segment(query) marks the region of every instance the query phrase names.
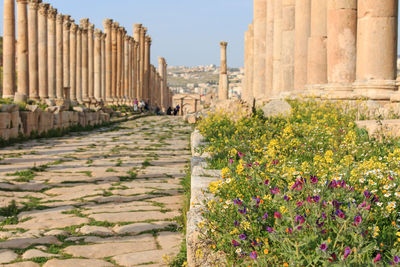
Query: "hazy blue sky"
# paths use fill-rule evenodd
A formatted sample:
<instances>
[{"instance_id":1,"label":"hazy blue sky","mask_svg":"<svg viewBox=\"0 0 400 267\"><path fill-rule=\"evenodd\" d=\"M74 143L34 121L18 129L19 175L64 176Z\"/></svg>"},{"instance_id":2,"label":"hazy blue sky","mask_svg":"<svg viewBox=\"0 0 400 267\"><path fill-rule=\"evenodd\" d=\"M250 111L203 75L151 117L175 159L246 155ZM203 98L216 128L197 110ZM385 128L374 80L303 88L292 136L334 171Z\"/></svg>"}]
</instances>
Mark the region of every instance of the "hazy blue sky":
<instances>
[{"instance_id":1,"label":"hazy blue sky","mask_svg":"<svg viewBox=\"0 0 400 267\"><path fill-rule=\"evenodd\" d=\"M148 29L153 40L152 49L152 63L157 65L157 57L162 55L166 58L169 65L195 65L220 64L220 53L219 42L223 40L229 42L228 51L228 65L234 67L243 66L244 48L244 33L247 29L248 24L252 22L252 0L46 0L62 13L71 15L78 22L80 18L87 17L98 27L102 29L102 19L111 18L117 21L128 30L128 33L132 35L132 25L137 22L144 24ZM3 4L0 4L1 23L3 12Z\"/></svg>"}]
</instances>

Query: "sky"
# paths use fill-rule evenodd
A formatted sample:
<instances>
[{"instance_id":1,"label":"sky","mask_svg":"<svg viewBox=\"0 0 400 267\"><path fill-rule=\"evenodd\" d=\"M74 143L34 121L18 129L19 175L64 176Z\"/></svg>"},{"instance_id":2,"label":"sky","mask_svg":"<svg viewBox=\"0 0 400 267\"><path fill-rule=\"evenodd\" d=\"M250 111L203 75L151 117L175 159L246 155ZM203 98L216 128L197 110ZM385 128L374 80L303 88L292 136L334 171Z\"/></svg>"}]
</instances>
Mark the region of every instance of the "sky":
<instances>
[{"instance_id":1,"label":"sky","mask_svg":"<svg viewBox=\"0 0 400 267\"><path fill-rule=\"evenodd\" d=\"M111 18L118 22L127 29L128 33L133 36L133 23L141 23L148 28L148 33L152 38L152 63L157 66L159 56L165 57L169 66L175 66L179 65L190 66L215 64L220 66L220 41L228 41L228 67L242 67L244 63L244 34L252 20L253 12L253 0L47 0L53 7L57 8L60 13L71 15L76 21L87 16L97 28L103 29L102 22L103 18ZM0 7L1 23L3 20L3 3Z\"/></svg>"}]
</instances>

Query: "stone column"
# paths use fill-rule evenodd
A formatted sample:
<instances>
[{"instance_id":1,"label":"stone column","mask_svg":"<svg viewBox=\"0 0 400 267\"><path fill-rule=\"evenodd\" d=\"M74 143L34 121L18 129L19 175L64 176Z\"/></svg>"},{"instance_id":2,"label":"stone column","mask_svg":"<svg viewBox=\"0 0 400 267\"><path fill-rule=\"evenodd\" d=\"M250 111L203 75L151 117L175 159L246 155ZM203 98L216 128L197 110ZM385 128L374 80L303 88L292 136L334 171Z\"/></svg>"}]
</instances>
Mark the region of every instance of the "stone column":
<instances>
[{"instance_id":1,"label":"stone column","mask_svg":"<svg viewBox=\"0 0 400 267\"><path fill-rule=\"evenodd\" d=\"M29 93L29 67L28 42L28 23L27 8L28 0L17 0L17 57L18 61L17 66L17 73L18 77L17 86L17 91L14 98L16 102L25 102Z\"/></svg>"},{"instance_id":2,"label":"stone column","mask_svg":"<svg viewBox=\"0 0 400 267\"><path fill-rule=\"evenodd\" d=\"M28 24L29 40L29 98L37 100L39 98L38 79L38 12L39 4L42 0L30 0L29 5L29 20ZM48 27L50 28L50 23L51 18L49 17L49 23Z\"/></svg>"},{"instance_id":3,"label":"stone column","mask_svg":"<svg viewBox=\"0 0 400 267\"><path fill-rule=\"evenodd\" d=\"M144 86L145 78L145 70L144 72L145 66L145 42L146 28L143 28L142 26L140 33L140 79L139 83L141 87L140 88L140 100L144 99L145 97L145 90Z\"/></svg>"},{"instance_id":4,"label":"stone column","mask_svg":"<svg viewBox=\"0 0 400 267\"><path fill-rule=\"evenodd\" d=\"M94 82L95 84L94 75L94 24L90 23L88 29L88 92L91 103L94 103L95 99L94 92Z\"/></svg>"},{"instance_id":5,"label":"stone column","mask_svg":"<svg viewBox=\"0 0 400 267\"><path fill-rule=\"evenodd\" d=\"M124 38L124 93L126 101L130 100L129 99L129 43L130 37L126 35Z\"/></svg>"},{"instance_id":6,"label":"stone column","mask_svg":"<svg viewBox=\"0 0 400 267\"><path fill-rule=\"evenodd\" d=\"M3 21L4 31L3 36L3 87L2 98L13 98L14 96L16 82L15 79L16 70L15 53L15 0L4 0Z\"/></svg>"},{"instance_id":7,"label":"stone column","mask_svg":"<svg viewBox=\"0 0 400 267\"><path fill-rule=\"evenodd\" d=\"M267 4L267 0L254 0L254 51L255 55L257 55L254 59L254 97L257 99L261 99L265 97L265 85L266 77L265 79L266 47L266 27L267 25L266 20ZM224 100L225 98L220 95L219 98Z\"/></svg>"},{"instance_id":8,"label":"stone column","mask_svg":"<svg viewBox=\"0 0 400 267\"><path fill-rule=\"evenodd\" d=\"M122 32L122 28L120 27L118 27L117 32L117 46L116 65L116 96L117 102L116 100L115 104L120 104L121 98L121 59L122 59L121 55L122 51L121 52L122 44L121 40Z\"/></svg>"},{"instance_id":9,"label":"stone column","mask_svg":"<svg viewBox=\"0 0 400 267\"><path fill-rule=\"evenodd\" d=\"M139 56L139 43L136 41L135 40L134 47L134 99L139 99L139 77L139 69L140 65Z\"/></svg>"},{"instance_id":10,"label":"stone column","mask_svg":"<svg viewBox=\"0 0 400 267\"><path fill-rule=\"evenodd\" d=\"M119 23L115 22L112 25L112 94L113 104L117 103L117 42L117 37L118 33Z\"/></svg>"},{"instance_id":11,"label":"stone column","mask_svg":"<svg viewBox=\"0 0 400 267\"><path fill-rule=\"evenodd\" d=\"M76 71L76 92L77 100L79 104L83 104L82 91L82 31L80 27L78 27L77 31L77 35L76 54L76 64L77 62Z\"/></svg>"},{"instance_id":12,"label":"stone column","mask_svg":"<svg viewBox=\"0 0 400 267\"><path fill-rule=\"evenodd\" d=\"M106 71L105 80L106 78L105 87L106 92L105 96L105 100L107 104L111 104L113 102L112 95L112 42L112 27L113 21L110 19L106 19L104 20L103 21L103 25L106 36L105 45L105 73Z\"/></svg>"},{"instance_id":13,"label":"stone column","mask_svg":"<svg viewBox=\"0 0 400 267\"><path fill-rule=\"evenodd\" d=\"M82 29L82 57L81 55L82 61L82 96L83 102L87 105L91 104L90 103L89 94L89 80L88 82L89 77L88 66L89 62L88 53L88 35L89 23L89 19L85 18L80 20L80 22Z\"/></svg>"},{"instance_id":14,"label":"stone column","mask_svg":"<svg viewBox=\"0 0 400 267\"><path fill-rule=\"evenodd\" d=\"M97 102L101 102L101 44L102 32L98 29L96 29L94 33L95 37L94 45L94 95L95 99Z\"/></svg>"},{"instance_id":15,"label":"stone column","mask_svg":"<svg viewBox=\"0 0 400 267\"><path fill-rule=\"evenodd\" d=\"M375 1L371 0L358 0L357 46L356 77L356 81L354 84L354 93L359 97L366 97L376 100L388 100L396 89L396 81L397 39L397 30L398 0ZM396 93L392 100L397 102L400 101L400 93Z\"/></svg>"},{"instance_id":16,"label":"stone column","mask_svg":"<svg viewBox=\"0 0 400 267\"><path fill-rule=\"evenodd\" d=\"M356 46L357 24L357 0L351 0L341 1L337 0L328 0L327 19L327 75L328 83L325 87L326 91L327 91L325 97L332 99L347 99L351 98L352 90L352 86L355 80L356 74Z\"/></svg>"},{"instance_id":17,"label":"stone column","mask_svg":"<svg viewBox=\"0 0 400 267\"><path fill-rule=\"evenodd\" d=\"M135 98L139 100L140 100L141 94L141 85L140 80L141 80L140 76L141 56L141 50L140 46L141 38L141 30L142 24L134 24L133 28L135 43L134 58L135 56L135 92L136 90Z\"/></svg>"},{"instance_id":18,"label":"stone column","mask_svg":"<svg viewBox=\"0 0 400 267\"><path fill-rule=\"evenodd\" d=\"M245 39L245 51L247 52L245 65L245 78L244 83L245 81L244 90L244 95L242 92L242 96L247 102L252 103L254 97L253 96L253 65L254 67L253 59L254 47L253 30L253 26L251 23L248 27L248 30L246 35L248 39Z\"/></svg>"},{"instance_id":19,"label":"stone column","mask_svg":"<svg viewBox=\"0 0 400 267\"><path fill-rule=\"evenodd\" d=\"M321 94L327 82L327 50L326 46L327 36L327 0L312 0L311 5L311 35L308 42L307 84L307 88L312 91L308 93L319 95Z\"/></svg>"},{"instance_id":20,"label":"stone column","mask_svg":"<svg viewBox=\"0 0 400 267\"><path fill-rule=\"evenodd\" d=\"M144 67L145 65L144 72L144 96L145 100L148 104L152 104L150 103L151 93L151 89L149 85L150 79L150 57L151 43L152 41L150 36L146 36L145 41L145 49Z\"/></svg>"},{"instance_id":21,"label":"stone column","mask_svg":"<svg viewBox=\"0 0 400 267\"><path fill-rule=\"evenodd\" d=\"M294 89L299 93L304 91L307 83L307 69L308 47L308 40L310 36L311 24L311 0L296 0L295 21L295 50L294 73Z\"/></svg>"},{"instance_id":22,"label":"stone column","mask_svg":"<svg viewBox=\"0 0 400 267\"><path fill-rule=\"evenodd\" d=\"M53 91L50 95L50 98L53 99L57 98L58 99L63 96L64 80L64 48L63 33L64 17L62 14L58 14L56 18L56 90L55 95Z\"/></svg>"},{"instance_id":23,"label":"stone column","mask_svg":"<svg viewBox=\"0 0 400 267\"><path fill-rule=\"evenodd\" d=\"M228 43L226 42L220 42L221 50L221 60L220 73L219 82L218 99L221 100L227 100L229 97L229 86L227 70L227 57L226 52ZM265 66L265 61L264 63L264 68ZM265 79L265 76L262 77ZM264 54L265 56L265 51Z\"/></svg>"},{"instance_id":24,"label":"stone column","mask_svg":"<svg viewBox=\"0 0 400 267\"><path fill-rule=\"evenodd\" d=\"M292 92L294 89L294 64L295 42L295 0L283 0L282 3L282 61L283 91L288 92Z\"/></svg>"},{"instance_id":25,"label":"stone column","mask_svg":"<svg viewBox=\"0 0 400 267\"><path fill-rule=\"evenodd\" d=\"M70 98L73 103L76 103L77 99L77 88L76 84L77 78L76 80L77 63L76 58L77 60L77 33L78 27L79 26L74 23L72 23L70 31Z\"/></svg>"},{"instance_id":26,"label":"stone column","mask_svg":"<svg viewBox=\"0 0 400 267\"><path fill-rule=\"evenodd\" d=\"M282 72L281 63L282 41L282 0L274 0L274 26L273 49L273 86L271 96L275 97L279 95L282 90ZM254 49L254 54L253 61L257 56L257 55ZM254 77L253 79L253 89L254 87ZM253 69L253 78L255 74ZM252 93L255 93L254 88ZM255 99L257 97L254 95Z\"/></svg>"},{"instance_id":27,"label":"stone column","mask_svg":"<svg viewBox=\"0 0 400 267\"><path fill-rule=\"evenodd\" d=\"M57 99L60 100L64 100L64 88L70 88L70 29L71 25L70 16L68 15L64 15L63 30L63 87L61 91L57 91Z\"/></svg>"},{"instance_id":28,"label":"stone column","mask_svg":"<svg viewBox=\"0 0 400 267\"><path fill-rule=\"evenodd\" d=\"M56 68L57 38L56 40L57 34L57 28L56 23L57 9L49 7L47 18L48 16L48 22L47 29L48 33L47 37L48 49L47 63L48 69L48 95L49 99L55 99L56 93L56 72L57 66ZM32 64L32 62L29 63Z\"/></svg>"},{"instance_id":29,"label":"stone column","mask_svg":"<svg viewBox=\"0 0 400 267\"><path fill-rule=\"evenodd\" d=\"M158 71L161 77L162 82L161 83L159 97L160 108L164 111L165 109L165 97L164 92L165 88L163 86L163 82L165 78L166 74L165 72L164 74L164 69L165 59L161 57L159 57L158 62Z\"/></svg>"},{"instance_id":30,"label":"stone column","mask_svg":"<svg viewBox=\"0 0 400 267\"><path fill-rule=\"evenodd\" d=\"M266 45L265 60L266 58L265 67L265 88L264 93L266 98L270 98L272 92L273 82L273 59L274 27L274 0L267 0L266 21ZM252 91L250 96L249 94L249 100L253 99ZM248 36L248 39L253 39L253 36ZM255 45L249 43L248 47ZM249 28L249 35L254 33L250 33L250 29ZM253 50L253 47L251 47L250 50Z\"/></svg>"},{"instance_id":31,"label":"stone column","mask_svg":"<svg viewBox=\"0 0 400 267\"><path fill-rule=\"evenodd\" d=\"M106 99L106 48L105 50L106 44L106 34L104 33L102 34L101 43L101 75L102 79L101 86L101 98L103 103L105 103Z\"/></svg>"},{"instance_id":32,"label":"stone column","mask_svg":"<svg viewBox=\"0 0 400 267\"><path fill-rule=\"evenodd\" d=\"M47 32L47 16L50 5L46 3L42 3L39 5L38 28L38 46L39 56L38 60L39 68L39 96L41 100L48 99L48 68L47 63L48 65L47 59L48 55Z\"/></svg>"}]
</instances>

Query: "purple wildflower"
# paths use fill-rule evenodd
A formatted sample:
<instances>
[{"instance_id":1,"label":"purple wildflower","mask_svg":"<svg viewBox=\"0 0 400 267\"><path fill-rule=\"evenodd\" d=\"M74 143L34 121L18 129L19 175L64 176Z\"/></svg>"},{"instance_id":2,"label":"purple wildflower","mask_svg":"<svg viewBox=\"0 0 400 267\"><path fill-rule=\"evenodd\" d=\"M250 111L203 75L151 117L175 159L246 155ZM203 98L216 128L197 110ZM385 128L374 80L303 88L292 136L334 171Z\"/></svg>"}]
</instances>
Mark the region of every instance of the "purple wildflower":
<instances>
[{"instance_id":1,"label":"purple wildflower","mask_svg":"<svg viewBox=\"0 0 400 267\"><path fill-rule=\"evenodd\" d=\"M268 218L268 213L264 213L264 216L261 218L266 219Z\"/></svg>"},{"instance_id":2,"label":"purple wildflower","mask_svg":"<svg viewBox=\"0 0 400 267\"><path fill-rule=\"evenodd\" d=\"M275 189L271 189L271 194L276 194L280 193L280 191L278 187L273 188Z\"/></svg>"},{"instance_id":3,"label":"purple wildflower","mask_svg":"<svg viewBox=\"0 0 400 267\"><path fill-rule=\"evenodd\" d=\"M257 253L258 252L254 251L250 253L250 257L255 260L257 259Z\"/></svg>"},{"instance_id":4,"label":"purple wildflower","mask_svg":"<svg viewBox=\"0 0 400 267\"><path fill-rule=\"evenodd\" d=\"M355 226L359 225L362 221L362 217L360 216L355 216L354 220L354 224Z\"/></svg>"},{"instance_id":5,"label":"purple wildflower","mask_svg":"<svg viewBox=\"0 0 400 267\"><path fill-rule=\"evenodd\" d=\"M295 222L301 224L303 224L305 221L304 217L300 215L297 215L295 218Z\"/></svg>"},{"instance_id":6,"label":"purple wildflower","mask_svg":"<svg viewBox=\"0 0 400 267\"><path fill-rule=\"evenodd\" d=\"M318 182L318 178L315 176L311 176L310 179L313 184L316 184Z\"/></svg>"},{"instance_id":7,"label":"purple wildflower","mask_svg":"<svg viewBox=\"0 0 400 267\"><path fill-rule=\"evenodd\" d=\"M239 237L239 239L244 240L247 238L246 234L240 234Z\"/></svg>"},{"instance_id":8,"label":"purple wildflower","mask_svg":"<svg viewBox=\"0 0 400 267\"><path fill-rule=\"evenodd\" d=\"M265 186L269 185L269 182L271 182L267 179L266 181L265 179L264 185L267 185Z\"/></svg>"},{"instance_id":9,"label":"purple wildflower","mask_svg":"<svg viewBox=\"0 0 400 267\"><path fill-rule=\"evenodd\" d=\"M290 199L286 194L284 197L284 200L289 201Z\"/></svg>"},{"instance_id":10,"label":"purple wildflower","mask_svg":"<svg viewBox=\"0 0 400 267\"><path fill-rule=\"evenodd\" d=\"M322 251L326 251L327 247L326 243L322 243L320 246L320 248Z\"/></svg>"},{"instance_id":11,"label":"purple wildflower","mask_svg":"<svg viewBox=\"0 0 400 267\"><path fill-rule=\"evenodd\" d=\"M321 199L319 195L313 197L314 202L316 202L316 203L320 201L320 199Z\"/></svg>"},{"instance_id":12,"label":"purple wildflower","mask_svg":"<svg viewBox=\"0 0 400 267\"><path fill-rule=\"evenodd\" d=\"M238 156L241 158L244 157L245 154L241 152L238 152Z\"/></svg>"},{"instance_id":13,"label":"purple wildflower","mask_svg":"<svg viewBox=\"0 0 400 267\"><path fill-rule=\"evenodd\" d=\"M274 229L270 227L267 227L267 231L270 233L274 232Z\"/></svg>"},{"instance_id":14,"label":"purple wildflower","mask_svg":"<svg viewBox=\"0 0 400 267\"><path fill-rule=\"evenodd\" d=\"M233 159L229 159L229 163L232 164L233 164L234 160L233 162Z\"/></svg>"},{"instance_id":15,"label":"purple wildflower","mask_svg":"<svg viewBox=\"0 0 400 267\"><path fill-rule=\"evenodd\" d=\"M400 260L399 256L394 256L394 260L393 258L394 263L396 263L396 264L400 262Z\"/></svg>"},{"instance_id":16,"label":"purple wildflower","mask_svg":"<svg viewBox=\"0 0 400 267\"><path fill-rule=\"evenodd\" d=\"M239 242L235 241L237 240L232 240L232 243L234 247L236 247L240 246Z\"/></svg>"},{"instance_id":17,"label":"purple wildflower","mask_svg":"<svg viewBox=\"0 0 400 267\"><path fill-rule=\"evenodd\" d=\"M247 214L247 210L245 206L242 210L240 209L238 209L239 213L244 215Z\"/></svg>"},{"instance_id":18,"label":"purple wildflower","mask_svg":"<svg viewBox=\"0 0 400 267\"><path fill-rule=\"evenodd\" d=\"M239 222L235 220L234 224L235 226L239 226L241 224Z\"/></svg>"},{"instance_id":19,"label":"purple wildflower","mask_svg":"<svg viewBox=\"0 0 400 267\"><path fill-rule=\"evenodd\" d=\"M346 247L344 253L344 259L346 259L351 253L351 248L350 247Z\"/></svg>"}]
</instances>

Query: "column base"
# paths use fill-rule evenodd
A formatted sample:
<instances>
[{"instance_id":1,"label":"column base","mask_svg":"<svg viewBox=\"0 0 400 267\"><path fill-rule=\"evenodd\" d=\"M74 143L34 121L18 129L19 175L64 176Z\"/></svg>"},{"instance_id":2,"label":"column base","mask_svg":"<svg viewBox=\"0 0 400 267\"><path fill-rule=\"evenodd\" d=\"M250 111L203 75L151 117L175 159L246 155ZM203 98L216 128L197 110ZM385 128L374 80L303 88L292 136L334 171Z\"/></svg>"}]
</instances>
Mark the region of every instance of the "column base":
<instances>
[{"instance_id":1,"label":"column base","mask_svg":"<svg viewBox=\"0 0 400 267\"><path fill-rule=\"evenodd\" d=\"M353 85L349 83L328 83L330 84L326 84L324 89L324 93L321 97L322 99L327 100L354 100L355 96L353 90Z\"/></svg>"},{"instance_id":2,"label":"column base","mask_svg":"<svg viewBox=\"0 0 400 267\"><path fill-rule=\"evenodd\" d=\"M306 85L306 90L300 95L307 98L321 98L325 93L324 91L326 84L308 84L310 85Z\"/></svg>"},{"instance_id":3,"label":"column base","mask_svg":"<svg viewBox=\"0 0 400 267\"><path fill-rule=\"evenodd\" d=\"M16 92L14 96L14 102L17 103L26 103L28 98L26 94Z\"/></svg>"},{"instance_id":4,"label":"column base","mask_svg":"<svg viewBox=\"0 0 400 267\"><path fill-rule=\"evenodd\" d=\"M372 80L368 81L357 81L353 84L354 92L354 97L358 99L363 98L374 100L390 100L392 95L394 94L397 89L396 82L395 80Z\"/></svg>"}]
</instances>

